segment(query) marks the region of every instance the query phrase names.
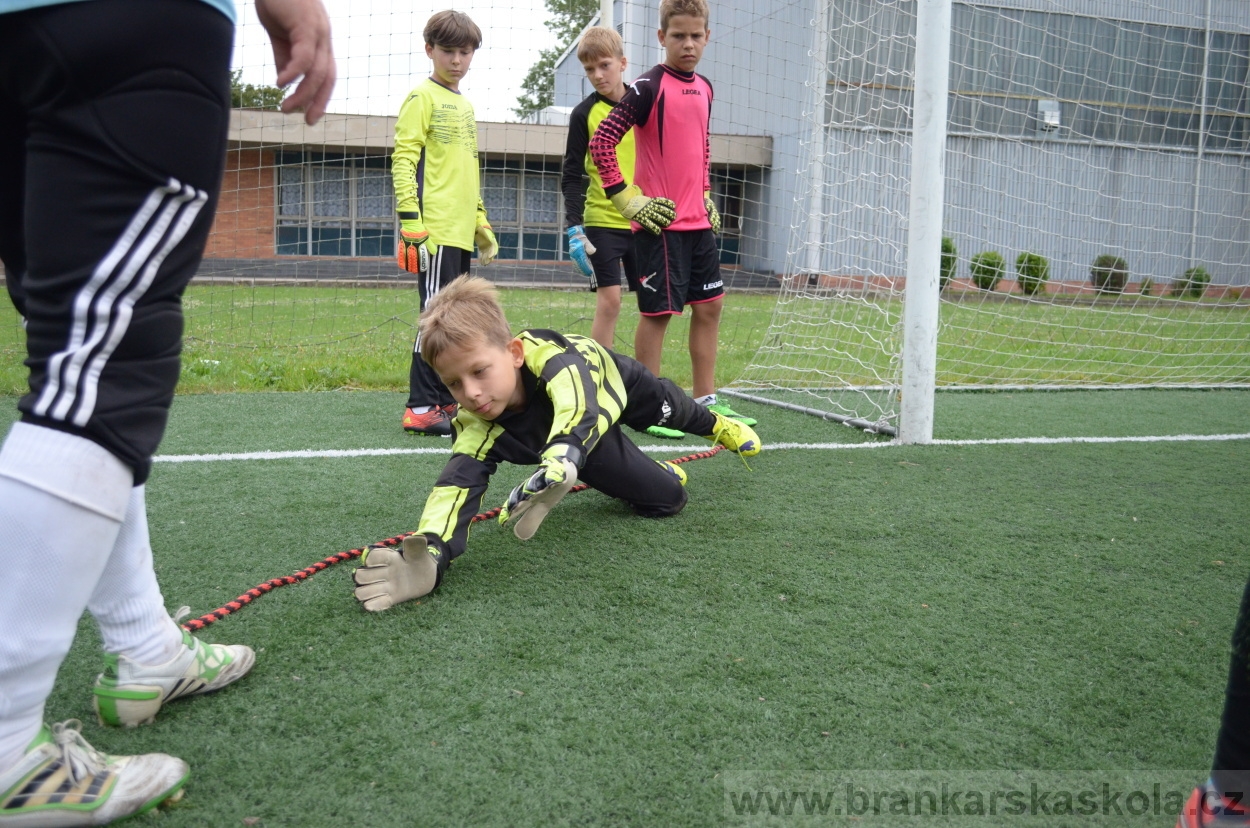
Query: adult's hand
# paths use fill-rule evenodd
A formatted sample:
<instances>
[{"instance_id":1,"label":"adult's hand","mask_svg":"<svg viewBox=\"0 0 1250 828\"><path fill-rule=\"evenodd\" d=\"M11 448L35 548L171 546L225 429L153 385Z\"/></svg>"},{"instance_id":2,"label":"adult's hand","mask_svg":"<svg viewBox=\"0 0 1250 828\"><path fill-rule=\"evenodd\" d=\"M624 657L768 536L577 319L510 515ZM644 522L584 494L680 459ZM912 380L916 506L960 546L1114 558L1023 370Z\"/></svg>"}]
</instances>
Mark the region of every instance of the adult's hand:
<instances>
[{"instance_id":1,"label":"adult's hand","mask_svg":"<svg viewBox=\"0 0 1250 828\"><path fill-rule=\"evenodd\" d=\"M278 74L276 84L283 88L299 79L296 89L282 101L281 110L286 113L303 111L306 124L315 124L324 114L336 81L336 66L332 50L330 20L321 0L256 0L256 8L260 21L270 35Z\"/></svg>"}]
</instances>

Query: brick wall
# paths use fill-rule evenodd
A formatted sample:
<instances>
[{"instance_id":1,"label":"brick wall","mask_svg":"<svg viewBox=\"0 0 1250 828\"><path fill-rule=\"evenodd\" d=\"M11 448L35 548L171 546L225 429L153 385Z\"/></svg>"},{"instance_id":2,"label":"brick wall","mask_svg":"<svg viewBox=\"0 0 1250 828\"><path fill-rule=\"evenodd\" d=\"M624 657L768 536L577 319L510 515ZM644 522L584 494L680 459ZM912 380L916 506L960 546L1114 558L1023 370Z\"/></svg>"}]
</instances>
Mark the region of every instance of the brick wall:
<instances>
[{"instance_id":1,"label":"brick wall","mask_svg":"<svg viewBox=\"0 0 1250 828\"><path fill-rule=\"evenodd\" d=\"M275 254L275 218L274 155L272 151L247 148L231 148L227 153L220 203L205 255L211 258L273 258Z\"/></svg>"}]
</instances>

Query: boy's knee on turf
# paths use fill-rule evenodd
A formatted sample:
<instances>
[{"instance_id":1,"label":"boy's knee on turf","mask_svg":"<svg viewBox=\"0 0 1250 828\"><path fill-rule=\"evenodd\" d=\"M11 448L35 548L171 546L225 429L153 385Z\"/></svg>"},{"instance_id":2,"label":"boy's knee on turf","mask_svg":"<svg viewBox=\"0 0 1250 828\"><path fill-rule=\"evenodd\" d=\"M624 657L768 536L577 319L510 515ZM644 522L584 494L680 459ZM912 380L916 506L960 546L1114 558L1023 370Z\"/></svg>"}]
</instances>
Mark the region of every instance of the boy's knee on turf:
<instances>
[{"instance_id":1,"label":"boy's knee on turf","mask_svg":"<svg viewBox=\"0 0 1250 828\"><path fill-rule=\"evenodd\" d=\"M636 514L642 517L655 518L673 517L684 509L688 501L688 495L685 489L681 488L678 498L670 503L658 504L631 504Z\"/></svg>"}]
</instances>

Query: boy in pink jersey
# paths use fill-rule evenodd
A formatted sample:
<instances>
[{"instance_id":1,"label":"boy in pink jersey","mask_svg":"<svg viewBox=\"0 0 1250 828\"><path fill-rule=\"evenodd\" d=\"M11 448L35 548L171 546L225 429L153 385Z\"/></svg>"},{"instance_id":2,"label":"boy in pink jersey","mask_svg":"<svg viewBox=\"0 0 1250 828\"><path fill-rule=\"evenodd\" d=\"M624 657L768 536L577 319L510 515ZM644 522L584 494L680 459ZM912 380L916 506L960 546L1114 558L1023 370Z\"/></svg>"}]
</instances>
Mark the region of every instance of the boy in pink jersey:
<instances>
[{"instance_id":1,"label":"boy in pink jersey","mask_svg":"<svg viewBox=\"0 0 1250 828\"><path fill-rule=\"evenodd\" d=\"M717 413L753 424L757 421L740 415L716 398L715 372L719 326L724 293L715 234L720 231L721 219L711 197L709 135L712 88L707 79L694 72L709 38L707 0L661 0L658 39L666 53L666 60L630 83L628 91L592 137L588 148L609 199L632 224L641 277L638 300L641 316L635 338L635 357L654 373L659 373L664 338L669 320L690 305L692 312L689 339L694 398ZM635 184L627 184L617 164L615 147L632 127L636 138Z\"/></svg>"}]
</instances>

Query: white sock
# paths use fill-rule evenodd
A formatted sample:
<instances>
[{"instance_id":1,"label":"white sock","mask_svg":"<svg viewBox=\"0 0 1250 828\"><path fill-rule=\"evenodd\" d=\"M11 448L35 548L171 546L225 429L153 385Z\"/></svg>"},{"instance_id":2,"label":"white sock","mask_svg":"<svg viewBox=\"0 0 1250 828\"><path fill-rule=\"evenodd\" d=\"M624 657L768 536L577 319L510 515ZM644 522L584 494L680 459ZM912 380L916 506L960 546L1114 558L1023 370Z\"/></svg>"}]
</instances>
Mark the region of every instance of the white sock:
<instances>
[{"instance_id":1,"label":"white sock","mask_svg":"<svg viewBox=\"0 0 1250 828\"><path fill-rule=\"evenodd\" d=\"M413 413L418 414L426 413L432 410L435 406L430 406L417 406L410 409Z\"/></svg>"},{"instance_id":2,"label":"white sock","mask_svg":"<svg viewBox=\"0 0 1250 828\"><path fill-rule=\"evenodd\" d=\"M42 726L45 701L77 630L77 624L105 566L120 529L133 481L132 470L100 445L79 436L17 422L0 449L0 605L0 772L13 766Z\"/></svg>"},{"instance_id":3,"label":"white sock","mask_svg":"<svg viewBox=\"0 0 1250 828\"><path fill-rule=\"evenodd\" d=\"M145 486L132 487L125 518L111 553L88 604L88 609L98 623L105 652L122 654L132 661L146 665L163 664L177 655L183 645L181 630L168 614L154 571L145 502Z\"/></svg>"},{"instance_id":4,"label":"white sock","mask_svg":"<svg viewBox=\"0 0 1250 828\"><path fill-rule=\"evenodd\" d=\"M717 393L713 393L705 396L695 398L695 402L701 405L708 406L717 404Z\"/></svg>"}]
</instances>

